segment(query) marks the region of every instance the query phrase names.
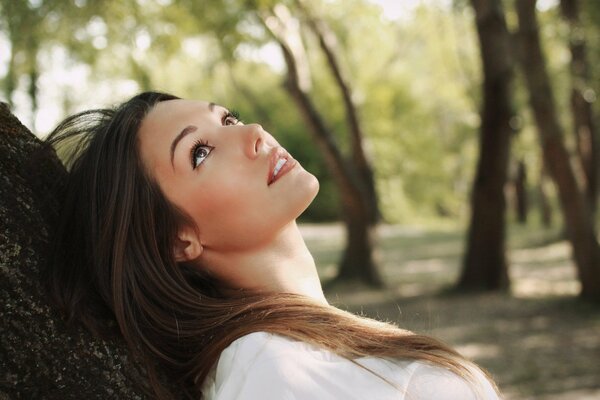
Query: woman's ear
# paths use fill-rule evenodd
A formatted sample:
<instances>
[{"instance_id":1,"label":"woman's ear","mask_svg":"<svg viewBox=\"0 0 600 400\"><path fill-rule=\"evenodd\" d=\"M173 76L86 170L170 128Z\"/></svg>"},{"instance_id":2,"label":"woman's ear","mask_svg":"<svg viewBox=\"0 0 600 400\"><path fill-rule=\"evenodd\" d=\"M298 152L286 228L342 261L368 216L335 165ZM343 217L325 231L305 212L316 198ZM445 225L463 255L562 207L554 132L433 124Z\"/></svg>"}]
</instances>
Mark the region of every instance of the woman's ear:
<instances>
[{"instance_id":1,"label":"woman's ear","mask_svg":"<svg viewBox=\"0 0 600 400\"><path fill-rule=\"evenodd\" d=\"M193 228L186 227L180 230L177 236L174 248L174 254L177 262L183 262L195 260L199 257L203 250L199 236Z\"/></svg>"}]
</instances>

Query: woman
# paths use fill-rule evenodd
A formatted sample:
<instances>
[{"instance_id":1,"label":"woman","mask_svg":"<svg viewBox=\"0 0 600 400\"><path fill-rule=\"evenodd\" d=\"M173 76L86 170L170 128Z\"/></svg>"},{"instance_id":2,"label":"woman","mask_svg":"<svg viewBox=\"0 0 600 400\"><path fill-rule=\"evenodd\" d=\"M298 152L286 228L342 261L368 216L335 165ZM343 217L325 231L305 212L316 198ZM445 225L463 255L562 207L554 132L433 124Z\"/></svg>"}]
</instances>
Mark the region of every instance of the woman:
<instances>
[{"instance_id":1,"label":"woman","mask_svg":"<svg viewBox=\"0 0 600 400\"><path fill-rule=\"evenodd\" d=\"M66 166L70 169L48 282L50 294L72 323L80 322L98 335L118 331L147 368L151 388L158 399L175 397L159 376L165 376L190 398L219 399L497 399L493 385L479 369L437 340L344 312L326 304L313 259L306 247L295 221L316 195L319 183L258 124L243 125L229 110L212 103L183 100L167 94L149 92L138 95L115 109L88 111L66 119L50 136L49 143L69 149Z\"/></svg>"}]
</instances>

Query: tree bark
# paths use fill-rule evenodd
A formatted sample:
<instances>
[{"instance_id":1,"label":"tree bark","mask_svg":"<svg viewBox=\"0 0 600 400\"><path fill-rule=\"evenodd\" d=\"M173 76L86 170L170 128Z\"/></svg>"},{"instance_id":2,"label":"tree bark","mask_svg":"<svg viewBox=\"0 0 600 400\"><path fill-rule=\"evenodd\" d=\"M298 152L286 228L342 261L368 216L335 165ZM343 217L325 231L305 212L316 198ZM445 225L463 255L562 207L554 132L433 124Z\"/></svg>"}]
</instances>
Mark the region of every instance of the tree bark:
<instances>
[{"instance_id":1,"label":"tree bark","mask_svg":"<svg viewBox=\"0 0 600 400\"><path fill-rule=\"evenodd\" d=\"M307 125L324 157L326 163L339 190L346 231L347 240L338 275L335 280L358 280L373 286L379 287L383 284L374 255L373 235L369 206L360 182L361 177L345 159L333 136L309 96L310 83L308 61L305 56L300 34L290 22L289 10L280 4L273 15L262 15L263 22L280 46L287 66L287 80L285 86Z\"/></svg>"},{"instance_id":2,"label":"tree bark","mask_svg":"<svg viewBox=\"0 0 600 400\"><path fill-rule=\"evenodd\" d=\"M56 218L60 199L55 189L59 188L66 173L53 151L46 148L11 114L6 104L0 102L0 320L0 368L2 375L0 382L0 399L105 399L109 398L140 399L145 397L141 388L139 370L129 359L121 341L105 341L97 339L81 329L68 329L55 310L48 306L40 276L47 258L47 246Z\"/></svg>"},{"instance_id":3,"label":"tree bark","mask_svg":"<svg viewBox=\"0 0 600 400\"><path fill-rule=\"evenodd\" d=\"M530 100L541 141L544 159L550 175L557 186L568 237L570 241L581 287L581 296L586 299L600 301L600 249L596 238L590 206L579 185L569 159L569 155L563 143L563 133L558 121L554 100L540 42L535 6L536 0L521 0L516 3L519 25L520 60L530 96Z\"/></svg>"},{"instance_id":4,"label":"tree bark","mask_svg":"<svg viewBox=\"0 0 600 400\"><path fill-rule=\"evenodd\" d=\"M573 127L576 138L578 154L582 164L586 183L585 190L592 214L594 216L597 204L598 192L599 146L592 107L592 103L586 99L585 92L591 90L589 86L589 69L586 57L586 42L583 25L581 22L579 8L580 2L576 0L561 0L560 4L563 17L567 20L569 27L569 44L571 55L570 71L572 84L571 95L571 104L573 119Z\"/></svg>"},{"instance_id":5,"label":"tree bark","mask_svg":"<svg viewBox=\"0 0 600 400\"><path fill-rule=\"evenodd\" d=\"M307 20L309 27L317 38L326 60L341 94L345 109L345 113L351 139L351 155L353 164L358 172L362 189L370 211L370 223L375 224L380 220L381 215L379 209L373 171L370 160L365 150L364 141L365 137L359 115L359 111L352 97L352 89L349 81L345 78L337 56L337 40L335 35L327 25L324 20L316 17L311 13L303 0L296 0Z\"/></svg>"},{"instance_id":6,"label":"tree bark","mask_svg":"<svg viewBox=\"0 0 600 400\"><path fill-rule=\"evenodd\" d=\"M477 29L480 45L483 69L483 109L481 113L480 144L480 154L472 194L471 219L468 233L466 254L463 263L463 269L458 284L458 288L470 290L491 290L506 289L509 285L505 252L505 216L506 202L504 192L507 176L510 141L512 130L509 123L512 116L511 95L510 87L513 71L511 52L509 46L509 37L500 0L472 0L472 5L475 11Z\"/></svg>"}]
</instances>

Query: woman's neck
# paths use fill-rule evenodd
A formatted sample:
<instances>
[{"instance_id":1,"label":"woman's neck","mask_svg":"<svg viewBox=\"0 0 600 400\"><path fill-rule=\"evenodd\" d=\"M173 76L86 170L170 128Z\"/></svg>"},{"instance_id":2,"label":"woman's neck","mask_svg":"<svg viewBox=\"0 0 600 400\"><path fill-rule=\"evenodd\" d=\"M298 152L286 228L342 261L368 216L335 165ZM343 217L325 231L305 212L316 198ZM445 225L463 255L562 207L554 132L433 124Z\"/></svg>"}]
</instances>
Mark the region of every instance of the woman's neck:
<instances>
[{"instance_id":1,"label":"woman's neck","mask_svg":"<svg viewBox=\"0 0 600 400\"><path fill-rule=\"evenodd\" d=\"M269 244L255 249L233 252L215 252L205 248L202 258L202 264L209 267L210 271L214 274L229 287L233 289L241 288L259 292L268 291L291 293L310 297L320 302L327 304L321 285L314 260L305 243L295 221L283 228L280 232Z\"/></svg>"}]
</instances>

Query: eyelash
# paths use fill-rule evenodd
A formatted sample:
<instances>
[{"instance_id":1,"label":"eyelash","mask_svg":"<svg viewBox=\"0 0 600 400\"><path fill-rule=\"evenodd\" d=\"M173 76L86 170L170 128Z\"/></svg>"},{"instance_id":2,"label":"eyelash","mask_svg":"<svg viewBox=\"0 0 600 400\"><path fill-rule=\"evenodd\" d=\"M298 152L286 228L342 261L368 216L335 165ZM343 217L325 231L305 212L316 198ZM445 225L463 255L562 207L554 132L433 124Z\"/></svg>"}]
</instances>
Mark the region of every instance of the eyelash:
<instances>
[{"instance_id":1,"label":"eyelash","mask_svg":"<svg viewBox=\"0 0 600 400\"><path fill-rule=\"evenodd\" d=\"M207 144L209 143L204 140L200 139L198 139L191 148L190 153L190 157L192 168L195 170L210 154L214 147ZM196 164L196 153L201 147L205 147L209 149L207 154L206 155L200 163Z\"/></svg>"},{"instance_id":2,"label":"eyelash","mask_svg":"<svg viewBox=\"0 0 600 400\"><path fill-rule=\"evenodd\" d=\"M196 153L200 147L206 147L209 149L207 154L202 161L203 162L210 154L214 147L209 145L205 140L199 139L194 144L191 148L190 153L190 157L192 168L196 170L201 163L196 164ZM228 119L233 119L233 125L237 124L242 122L240 118L239 112L235 110L231 110L224 113L221 121L223 126L227 124Z\"/></svg>"},{"instance_id":3,"label":"eyelash","mask_svg":"<svg viewBox=\"0 0 600 400\"><path fill-rule=\"evenodd\" d=\"M226 111L223 115L221 122L222 122L222 125L226 125L227 122L229 118L232 118L234 121L233 125L243 122L241 121L239 112L235 110L230 110L232 111Z\"/></svg>"}]
</instances>

